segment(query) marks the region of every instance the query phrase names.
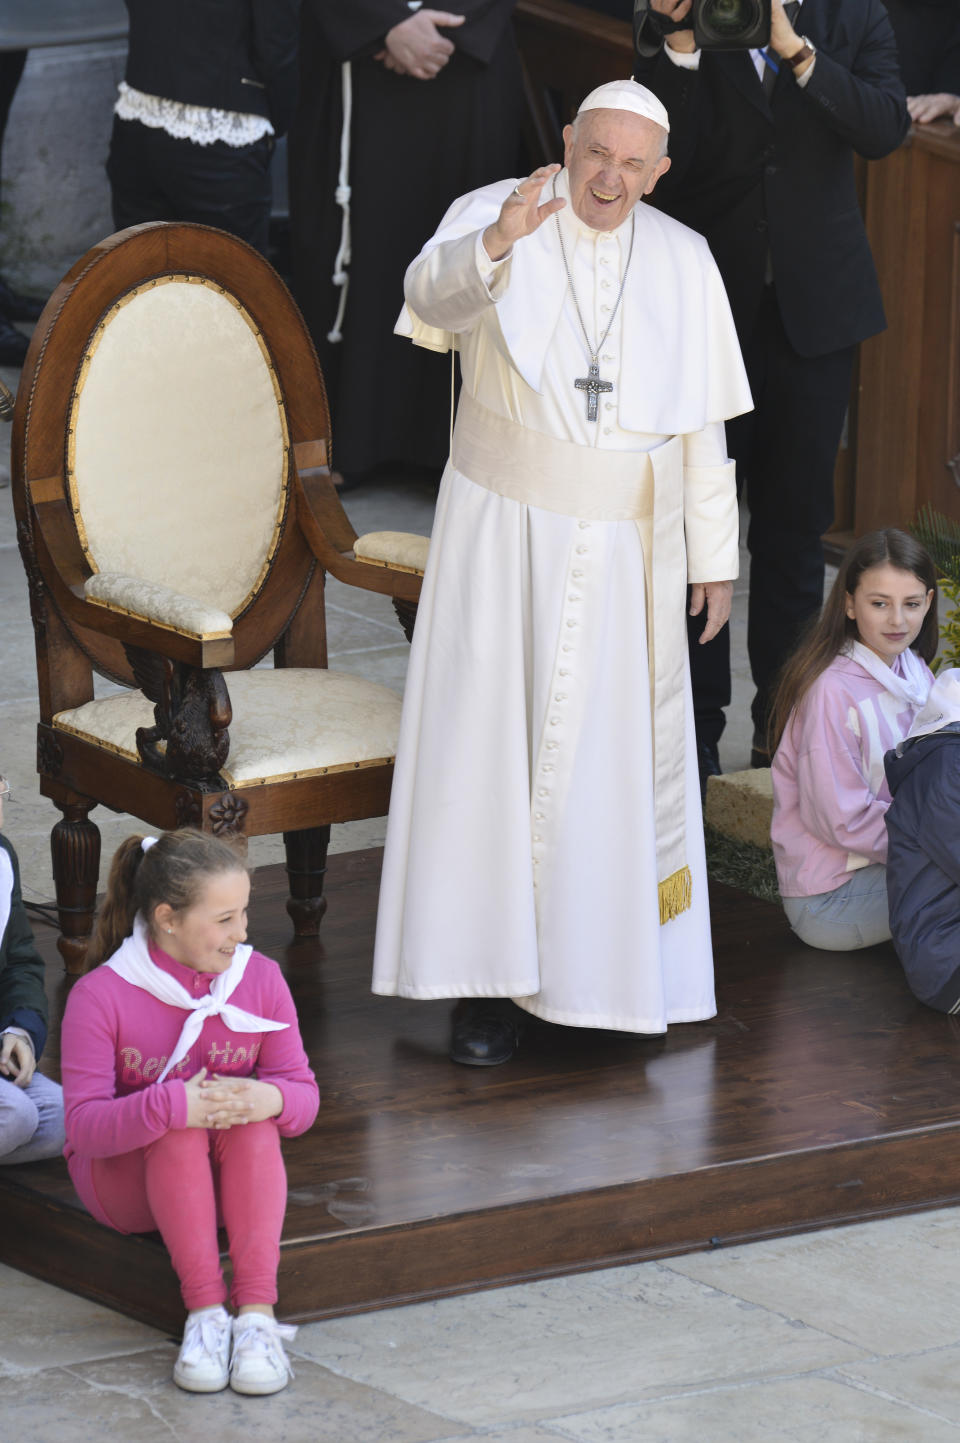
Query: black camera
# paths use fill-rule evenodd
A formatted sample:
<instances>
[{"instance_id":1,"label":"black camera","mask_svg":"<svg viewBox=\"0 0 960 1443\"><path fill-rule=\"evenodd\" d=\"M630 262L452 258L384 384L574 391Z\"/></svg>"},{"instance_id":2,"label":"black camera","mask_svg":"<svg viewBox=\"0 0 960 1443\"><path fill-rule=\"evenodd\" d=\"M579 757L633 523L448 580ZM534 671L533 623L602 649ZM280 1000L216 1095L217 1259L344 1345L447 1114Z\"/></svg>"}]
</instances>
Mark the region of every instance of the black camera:
<instances>
[{"instance_id":1,"label":"black camera","mask_svg":"<svg viewBox=\"0 0 960 1443\"><path fill-rule=\"evenodd\" d=\"M634 0L634 39L637 52L644 59L658 53L665 36L674 31L693 28L696 46L701 49L728 50L763 48L769 44L771 23L771 0L693 0L691 11L678 23L652 8L651 0Z\"/></svg>"}]
</instances>

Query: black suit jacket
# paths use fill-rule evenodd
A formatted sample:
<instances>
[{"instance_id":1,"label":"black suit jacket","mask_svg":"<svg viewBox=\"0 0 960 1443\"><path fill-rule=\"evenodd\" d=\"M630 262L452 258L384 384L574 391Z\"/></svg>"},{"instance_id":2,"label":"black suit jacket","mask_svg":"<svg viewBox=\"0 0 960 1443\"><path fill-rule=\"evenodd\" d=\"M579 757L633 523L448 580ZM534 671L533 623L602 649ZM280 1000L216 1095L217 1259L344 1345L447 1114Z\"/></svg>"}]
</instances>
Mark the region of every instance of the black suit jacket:
<instances>
[{"instance_id":1,"label":"black suit jacket","mask_svg":"<svg viewBox=\"0 0 960 1443\"><path fill-rule=\"evenodd\" d=\"M884 0L896 37L904 83L908 95L943 92L960 95L960 9L955 0Z\"/></svg>"},{"instance_id":2,"label":"black suit jacket","mask_svg":"<svg viewBox=\"0 0 960 1443\"><path fill-rule=\"evenodd\" d=\"M854 186L853 153L876 159L894 150L905 137L908 122L893 33L881 0L804 0L795 28L816 46L817 58L807 86L800 87L784 64L769 103L749 52L703 52L698 72L677 67L663 52L638 64L636 77L657 93L669 110L672 167L653 193L652 202L706 236L723 276L741 337L748 335L760 305L769 253L783 323L790 343L800 355L811 357L849 346L885 328L882 301Z\"/></svg>"},{"instance_id":3,"label":"black suit jacket","mask_svg":"<svg viewBox=\"0 0 960 1443\"><path fill-rule=\"evenodd\" d=\"M299 0L126 0L130 20L127 83L144 93L183 103L269 117L277 135L287 131L296 101Z\"/></svg>"}]
</instances>

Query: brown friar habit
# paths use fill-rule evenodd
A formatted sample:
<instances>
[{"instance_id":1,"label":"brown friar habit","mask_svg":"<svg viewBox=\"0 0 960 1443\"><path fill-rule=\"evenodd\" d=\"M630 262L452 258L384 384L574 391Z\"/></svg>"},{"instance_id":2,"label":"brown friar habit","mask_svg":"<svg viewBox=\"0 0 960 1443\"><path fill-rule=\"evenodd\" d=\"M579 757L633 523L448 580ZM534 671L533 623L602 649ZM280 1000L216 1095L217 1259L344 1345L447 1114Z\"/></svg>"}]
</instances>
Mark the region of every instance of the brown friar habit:
<instances>
[{"instance_id":1,"label":"brown friar habit","mask_svg":"<svg viewBox=\"0 0 960 1443\"><path fill-rule=\"evenodd\" d=\"M412 11L393 0L306 0L302 7L300 100L290 139L290 175L295 291L318 349L327 382L333 421L334 465L347 475L362 473L385 461L441 468L449 450L449 361L393 336L393 323L402 305L404 272L457 196L519 170L521 80L511 18L515 0L453 0L442 9L467 16L463 26L443 32L457 45L453 57L434 79L423 81L391 72L372 57L383 47L385 32ZM337 314L340 290L331 282L341 236L342 212L336 201L343 114L342 65L352 61L352 121L350 160L352 259L341 343L326 341Z\"/></svg>"}]
</instances>

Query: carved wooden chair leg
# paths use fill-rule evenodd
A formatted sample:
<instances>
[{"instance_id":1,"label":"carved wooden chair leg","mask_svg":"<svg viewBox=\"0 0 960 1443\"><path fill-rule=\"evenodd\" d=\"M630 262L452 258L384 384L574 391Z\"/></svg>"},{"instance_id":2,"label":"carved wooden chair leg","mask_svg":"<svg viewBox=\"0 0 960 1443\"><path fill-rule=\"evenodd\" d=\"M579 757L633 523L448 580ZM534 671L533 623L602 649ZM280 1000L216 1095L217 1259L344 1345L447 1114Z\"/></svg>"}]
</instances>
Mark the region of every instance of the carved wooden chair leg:
<instances>
[{"instance_id":1,"label":"carved wooden chair leg","mask_svg":"<svg viewBox=\"0 0 960 1443\"><path fill-rule=\"evenodd\" d=\"M289 879L290 895L286 903L287 911L294 924L295 935L299 937L317 936L328 902L323 893L326 860L331 828L327 826L283 833L286 855L286 868Z\"/></svg>"},{"instance_id":2,"label":"carved wooden chair leg","mask_svg":"<svg viewBox=\"0 0 960 1443\"><path fill-rule=\"evenodd\" d=\"M100 831L88 815L95 803L87 799L57 804L63 815L53 828L51 836L51 853L61 934L57 943L68 974L75 975L86 971L86 956L91 937L99 874L101 843Z\"/></svg>"}]
</instances>

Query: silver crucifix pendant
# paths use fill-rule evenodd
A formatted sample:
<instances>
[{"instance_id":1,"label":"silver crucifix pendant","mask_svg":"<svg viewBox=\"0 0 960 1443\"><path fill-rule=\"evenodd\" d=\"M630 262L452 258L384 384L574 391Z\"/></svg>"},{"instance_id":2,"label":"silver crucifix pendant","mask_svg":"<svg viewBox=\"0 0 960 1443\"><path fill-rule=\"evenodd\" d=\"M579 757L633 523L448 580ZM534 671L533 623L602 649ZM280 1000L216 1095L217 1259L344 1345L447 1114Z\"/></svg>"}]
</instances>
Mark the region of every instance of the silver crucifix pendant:
<instances>
[{"instance_id":1,"label":"silver crucifix pendant","mask_svg":"<svg viewBox=\"0 0 960 1443\"><path fill-rule=\"evenodd\" d=\"M575 387L587 393L587 421L596 421L598 414L598 397L603 392L612 392L614 383L600 379L597 359L592 359L589 365L589 373L587 377L575 379Z\"/></svg>"}]
</instances>

